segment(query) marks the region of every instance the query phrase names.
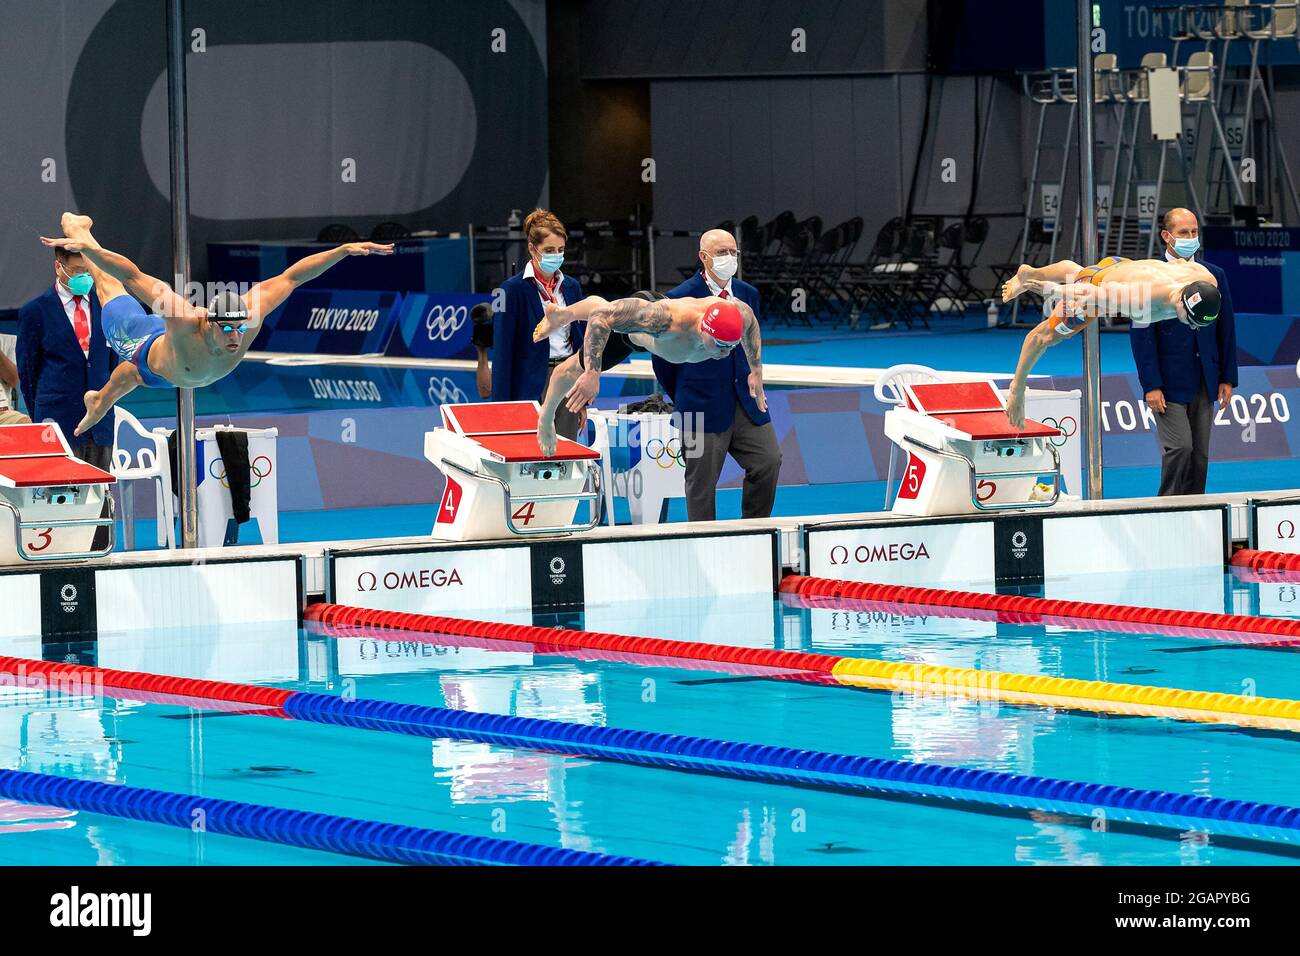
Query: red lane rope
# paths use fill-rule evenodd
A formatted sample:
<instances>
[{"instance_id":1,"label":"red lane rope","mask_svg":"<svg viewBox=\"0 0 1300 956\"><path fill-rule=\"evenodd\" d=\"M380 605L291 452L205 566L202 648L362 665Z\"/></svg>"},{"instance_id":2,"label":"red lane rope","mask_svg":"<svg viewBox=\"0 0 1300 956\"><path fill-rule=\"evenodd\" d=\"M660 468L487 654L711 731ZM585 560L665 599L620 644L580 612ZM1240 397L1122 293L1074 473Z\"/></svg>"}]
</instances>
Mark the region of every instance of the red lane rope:
<instances>
[{"instance_id":1,"label":"red lane rope","mask_svg":"<svg viewBox=\"0 0 1300 956\"><path fill-rule=\"evenodd\" d=\"M408 634L397 638L390 629L360 625L332 625L322 625L328 635L337 639L370 639L398 643L408 642L438 646L462 647L509 653L532 653L539 656L556 656L576 660L626 664L649 667L669 667L684 670L693 670L734 675L782 678L805 678L818 676L777 668L747 664L721 663L706 659L671 657L661 655L612 651L584 646L576 647L523 641L505 640L447 633L433 634Z\"/></svg>"},{"instance_id":2,"label":"red lane rope","mask_svg":"<svg viewBox=\"0 0 1300 956\"><path fill-rule=\"evenodd\" d=\"M598 650L624 654L683 659L705 660L764 668L823 673L830 673L841 657L768 648L741 647L699 642L677 641L519 624L509 624L320 603L307 606L303 619L330 625L356 625L406 631L488 638L557 648Z\"/></svg>"},{"instance_id":3,"label":"red lane rope","mask_svg":"<svg viewBox=\"0 0 1300 956\"><path fill-rule=\"evenodd\" d=\"M981 608L944 607L894 601L880 601L816 595L784 594L784 601L795 606L842 611L865 611L903 616L927 616L949 619L976 620L1010 624L1045 625L1119 633L1157 634L1164 636L1214 640L1260 647L1279 647L1300 646L1300 639L1278 639L1274 636L1243 631L1184 626L1162 626L1127 620L1080 619L1040 613L1012 612Z\"/></svg>"},{"instance_id":4,"label":"red lane rope","mask_svg":"<svg viewBox=\"0 0 1300 956\"><path fill-rule=\"evenodd\" d=\"M1241 549L1234 553L1230 561L1231 566L1246 568L1256 572L1265 571L1300 571L1300 554L1296 554L1248 549Z\"/></svg>"},{"instance_id":5,"label":"red lane rope","mask_svg":"<svg viewBox=\"0 0 1300 956\"><path fill-rule=\"evenodd\" d=\"M182 703L174 698L219 702L256 707L259 714L284 716L279 712L285 701L296 692L290 690L201 679L116 670L86 665L0 656L0 686L28 687L80 694L92 694L97 690L119 689L133 691L132 698L167 703Z\"/></svg>"},{"instance_id":6,"label":"red lane rope","mask_svg":"<svg viewBox=\"0 0 1300 956\"><path fill-rule=\"evenodd\" d=\"M886 584L876 584L792 575L781 580L780 591L801 596L904 603L915 605L996 611L1006 623L1057 623L1048 618L1119 622L1162 628L1185 627L1205 630L1300 637L1300 620L1140 607L1002 594L992 594Z\"/></svg>"}]
</instances>

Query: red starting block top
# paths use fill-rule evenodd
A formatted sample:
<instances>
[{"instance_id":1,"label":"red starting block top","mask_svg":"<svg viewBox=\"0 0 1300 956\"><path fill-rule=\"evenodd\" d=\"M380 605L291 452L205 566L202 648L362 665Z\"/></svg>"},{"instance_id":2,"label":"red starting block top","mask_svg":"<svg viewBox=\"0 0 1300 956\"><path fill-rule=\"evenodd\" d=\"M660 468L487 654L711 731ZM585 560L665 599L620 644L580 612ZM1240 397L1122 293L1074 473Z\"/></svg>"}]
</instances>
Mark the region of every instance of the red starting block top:
<instances>
[{"instance_id":1,"label":"red starting block top","mask_svg":"<svg viewBox=\"0 0 1300 956\"><path fill-rule=\"evenodd\" d=\"M543 455L535 433L518 434L474 435L474 439L486 450L498 459L508 463L519 462L544 461L593 460L600 458L598 453L574 441L562 438L558 438L556 454L548 457Z\"/></svg>"},{"instance_id":2,"label":"red starting block top","mask_svg":"<svg viewBox=\"0 0 1300 956\"><path fill-rule=\"evenodd\" d=\"M447 405L441 407L443 419L448 429L471 438L497 459L508 463L542 461L593 460L600 458L598 453L574 441L562 438L558 439L556 455L543 456L536 434L539 422L540 408L537 402L503 402Z\"/></svg>"},{"instance_id":3,"label":"red starting block top","mask_svg":"<svg viewBox=\"0 0 1300 956\"><path fill-rule=\"evenodd\" d=\"M22 488L30 487L65 486L114 483L115 479L112 475L86 463L64 455L47 455L11 458L0 458L0 485Z\"/></svg>"},{"instance_id":4,"label":"red starting block top","mask_svg":"<svg viewBox=\"0 0 1300 956\"><path fill-rule=\"evenodd\" d=\"M441 410L444 422L449 429L462 434L474 436L498 434L511 434L536 432L539 422L539 407L537 402L512 402L442 405Z\"/></svg>"},{"instance_id":5,"label":"red starting block top","mask_svg":"<svg viewBox=\"0 0 1300 956\"><path fill-rule=\"evenodd\" d=\"M969 382L917 383L904 386L908 396L908 405L915 410L931 416L953 412L975 412L998 411L1004 408L1001 396L989 381Z\"/></svg>"},{"instance_id":6,"label":"red starting block top","mask_svg":"<svg viewBox=\"0 0 1300 956\"><path fill-rule=\"evenodd\" d=\"M935 418L968 435L971 440L983 440L1052 437L1062 434L1059 429L1034 420L1026 420L1023 430L1016 430L1008 420L1004 411L987 411L985 412L963 412L948 414L934 414Z\"/></svg>"},{"instance_id":7,"label":"red starting block top","mask_svg":"<svg viewBox=\"0 0 1300 956\"><path fill-rule=\"evenodd\" d=\"M16 458L34 456L67 456L71 451L63 442L61 432L58 426L46 423L27 424L0 426L0 458Z\"/></svg>"}]
</instances>

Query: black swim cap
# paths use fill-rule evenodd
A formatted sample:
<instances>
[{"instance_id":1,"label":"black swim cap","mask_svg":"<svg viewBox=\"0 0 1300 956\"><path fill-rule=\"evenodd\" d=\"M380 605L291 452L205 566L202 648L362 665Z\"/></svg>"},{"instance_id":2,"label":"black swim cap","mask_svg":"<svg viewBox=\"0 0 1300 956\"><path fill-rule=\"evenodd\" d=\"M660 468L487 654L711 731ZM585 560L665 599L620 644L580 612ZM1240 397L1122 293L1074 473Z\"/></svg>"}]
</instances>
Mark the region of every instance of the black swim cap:
<instances>
[{"instance_id":1,"label":"black swim cap","mask_svg":"<svg viewBox=\"0 0 1300 956\"><path fill-rule=\"evenodd\" d=\"M1214 284L1206 281L1195 281L1184 286L1180 293L1183 305L1187 313L1187 324L1194 328L1204 328L1216 320L1220 311L1222 302L1220 292Z\"/></svg>"},{"instance_id":2,"label":"black swim cap","mask_svg":"<svg viewBox=\"0 0 1300 956\"><path fill-rule=\"evenodd\" d=\"M211 299L208 309L208 317L210 321L245 320L249 318L248 308L240 296L232 292L220 292Z\"/></svg>"}]
</instances>

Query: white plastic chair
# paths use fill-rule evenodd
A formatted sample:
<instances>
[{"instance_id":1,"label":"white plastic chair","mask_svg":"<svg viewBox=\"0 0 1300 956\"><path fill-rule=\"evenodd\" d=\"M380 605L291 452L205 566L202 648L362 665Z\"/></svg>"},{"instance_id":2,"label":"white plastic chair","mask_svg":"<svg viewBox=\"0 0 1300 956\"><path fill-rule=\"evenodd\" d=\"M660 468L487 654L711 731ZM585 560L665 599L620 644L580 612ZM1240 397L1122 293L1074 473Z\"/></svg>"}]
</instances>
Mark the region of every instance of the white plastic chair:
<instances>
[{"instance_id":1,"label":"white plastic chair","mask_svg":"<svg viewBox=\"0 0 1300 956\"><path fill-rule=\"evenodd\" d=\"M1149 102L1149 73L1154 70L1167 68L1168 64L1167 57L1164 52L1149 52L1142 57L1139 69L1128 74L1136 80L1130 87L1125 95L1130 101L1139 102Z\"/></svg>"},{"instance_id":2,"label":"white plastic chair","mask_svg":"<svg viewBox=\"0 0 1300 956\"><path fill-rule=\"evenodd\" d=\"M905 400L901 385L909 384L943 382L942 376L932 368L913 364L899 364L884 370L876 381L873 389L875 398L883 404L892 405L902 404ZM890 442L890 456L885 491L884 511L890 509L897 450L897 446Z\"/></svg>"},{"instance_id":3,"label":"white plastic chair","mask_svg":"<svg viewBox=\"0 0 1300 956\"><path fill-rule=\"evenodd\" d=\"M1198 51L1191 55L1183 72L1183 97L1188 102L1210 101L1213 88L1214 56L1210 51Z\"/></svg>"},{"instance_id":4,"label":"white plastic chair","mask_svg":"<svg viewBox=\"0 0 1300 956\"><path fill-rule=\"evenodd\" d=\"M114 446L110 471L120 484L123 510L124 535L129 549L134 542L132 491L120 483L139 480L154 481L157 510L157 543L159 547L175 548L174 505L167 442L165 438L145 430L142 424L130 413L119 407L115 407ZM128 449L121 447L120 434L125 426L145 443L133 456Z\"/></svg>"}]
</instances>

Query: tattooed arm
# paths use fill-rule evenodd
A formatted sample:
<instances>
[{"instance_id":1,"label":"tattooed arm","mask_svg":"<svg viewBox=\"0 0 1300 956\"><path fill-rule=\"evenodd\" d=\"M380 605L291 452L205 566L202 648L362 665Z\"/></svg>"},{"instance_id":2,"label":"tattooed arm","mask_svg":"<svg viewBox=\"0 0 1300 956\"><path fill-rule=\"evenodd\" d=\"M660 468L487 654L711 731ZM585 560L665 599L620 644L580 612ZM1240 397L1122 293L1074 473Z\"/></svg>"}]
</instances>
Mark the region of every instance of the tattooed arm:
<instances>
[{"instance_id":1,"label":"tattooed arm","mask_svg":"<svg viewBox=\"0 0 1300 956\"><path fill-rule=\"evenodd\" d=\"M748 383L750 394L754 399L760 411L767 412L767 404L763 386L763 376L761 358L761 333L756 315L748 305L743 302L737 301L744 320L741 344L750 367Z\"/></svg>"},{"instance_id":2,"label":"tattooed arm","mask_svg":"<svg viewBox=\"0 0 1300 956\"><path fill-rule=\"evenodd\" d=\"M566 395L566 408L576 413L590 404L598 392L604 350L612 333L645 333L653 335L667 331L672 325L671 311L664 302L650 302L637 298L623 298L590 312L583 347L584 371Z\"/></svg>"}]
</instances>

